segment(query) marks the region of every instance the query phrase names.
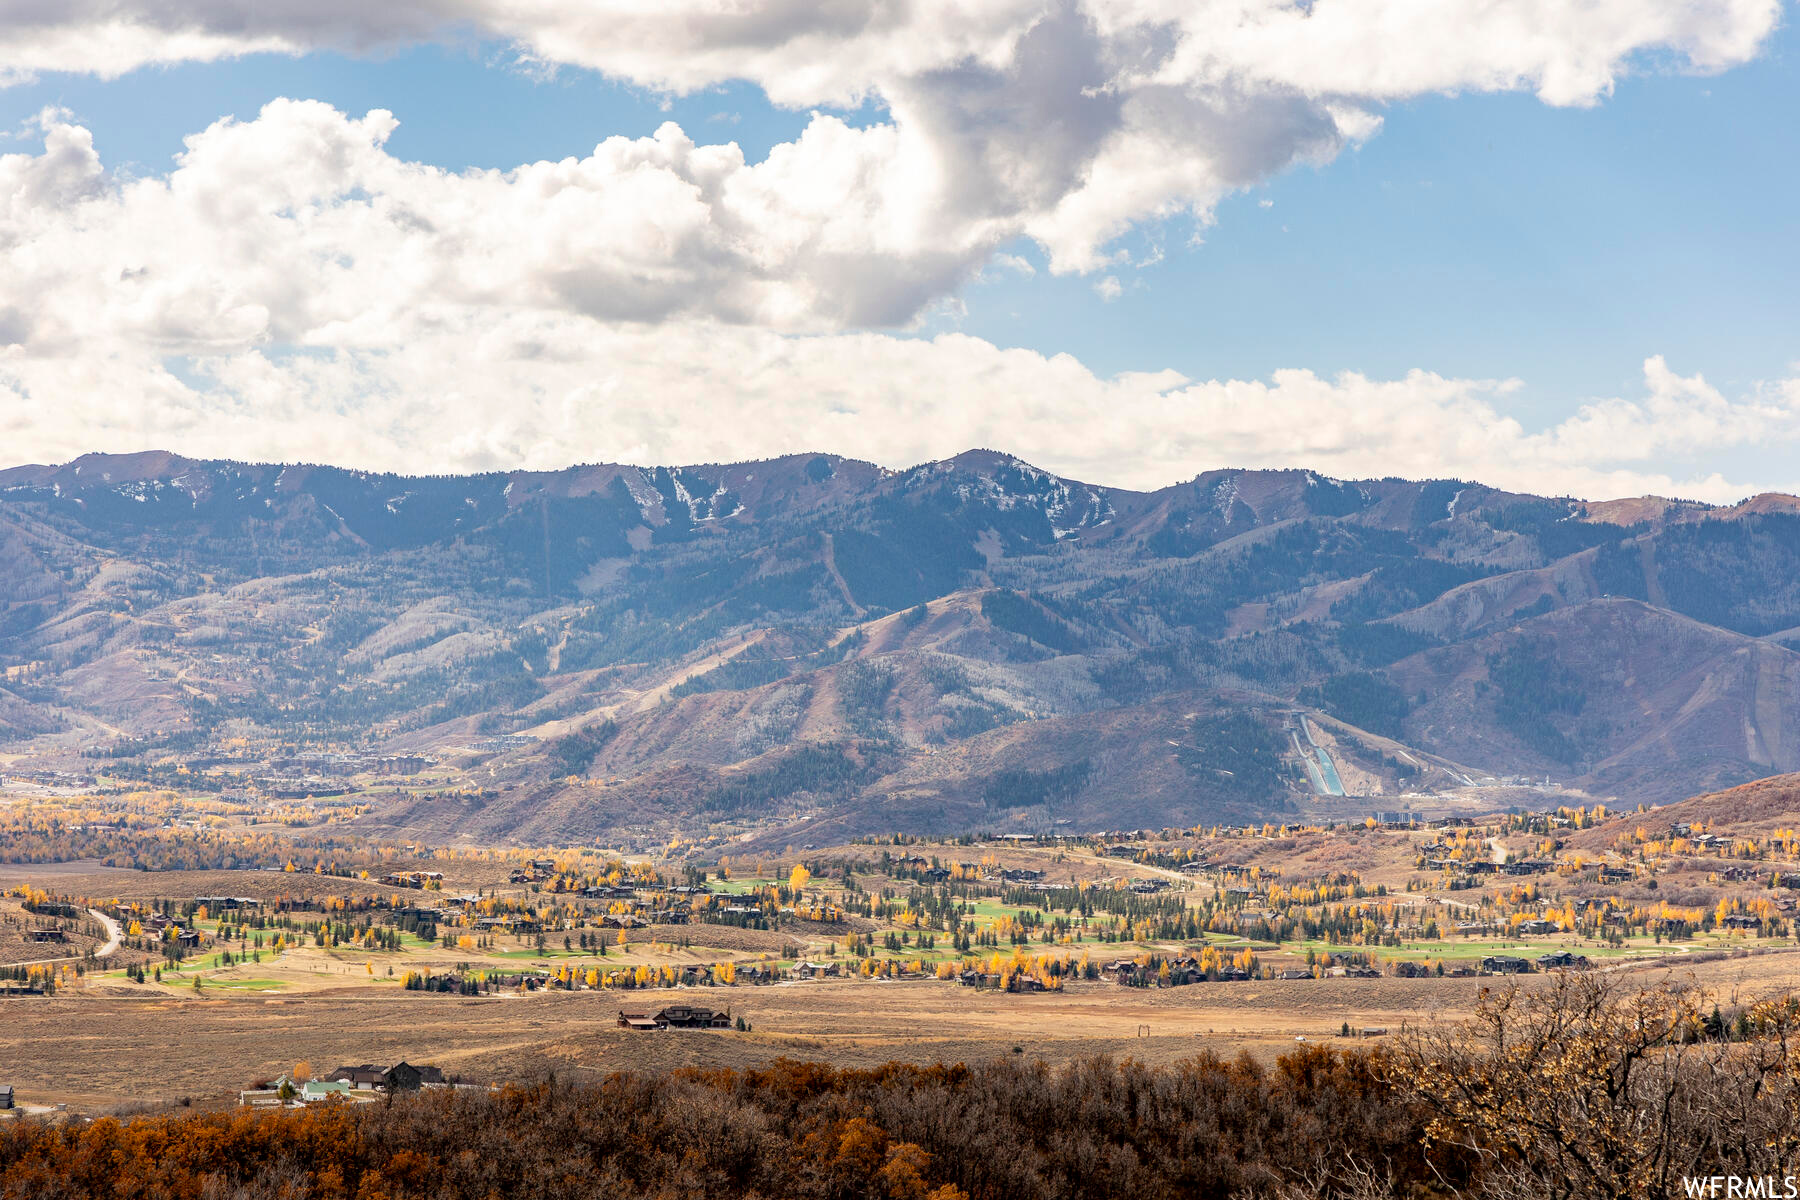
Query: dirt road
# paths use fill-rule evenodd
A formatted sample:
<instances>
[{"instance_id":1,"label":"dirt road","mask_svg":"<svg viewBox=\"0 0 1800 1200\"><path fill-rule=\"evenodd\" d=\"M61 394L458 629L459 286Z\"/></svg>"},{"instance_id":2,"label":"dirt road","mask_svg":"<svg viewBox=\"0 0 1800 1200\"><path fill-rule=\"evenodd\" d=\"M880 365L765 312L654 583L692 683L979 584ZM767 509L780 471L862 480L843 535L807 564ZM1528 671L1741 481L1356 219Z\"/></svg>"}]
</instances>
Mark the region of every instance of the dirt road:
<instances>
[{"instance_id":1,"label":"dirt road","mask_svg":"<svg viewBox=\"0 0 1800 1200\"><path fill-rule=\"evenodd\" d=\"M98 959L107 957L117 951L122 943L123 932L121 926L109 916L95 909L86 910L90 916L101 923L108 930L108 940L94 951L93 956ZM11 966L29 966L52 965L68 962L80 961L86 956L65 956L61 957L7 964Z\"/></svg>"}]
</instances>

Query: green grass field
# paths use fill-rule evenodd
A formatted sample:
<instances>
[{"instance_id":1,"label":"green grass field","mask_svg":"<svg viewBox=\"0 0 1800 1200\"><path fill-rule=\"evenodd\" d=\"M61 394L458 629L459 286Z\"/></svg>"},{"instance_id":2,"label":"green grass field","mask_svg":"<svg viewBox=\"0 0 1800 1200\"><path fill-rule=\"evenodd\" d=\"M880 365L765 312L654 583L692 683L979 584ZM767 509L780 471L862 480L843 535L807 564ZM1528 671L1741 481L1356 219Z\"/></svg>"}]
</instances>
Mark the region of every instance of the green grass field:
<instances>
[{"instance_id":1,"label":"green grass field","mask_svg":"<svg viewBox=\"0 0 1800 1200\"><path fill-rule=\"evenodd\" d=\"M281 981L270 979L233 979L235 980L209 981L203 986L208 988L227 991L260 992L281 991L285 986Z\"/></svg>"}]
</instances>

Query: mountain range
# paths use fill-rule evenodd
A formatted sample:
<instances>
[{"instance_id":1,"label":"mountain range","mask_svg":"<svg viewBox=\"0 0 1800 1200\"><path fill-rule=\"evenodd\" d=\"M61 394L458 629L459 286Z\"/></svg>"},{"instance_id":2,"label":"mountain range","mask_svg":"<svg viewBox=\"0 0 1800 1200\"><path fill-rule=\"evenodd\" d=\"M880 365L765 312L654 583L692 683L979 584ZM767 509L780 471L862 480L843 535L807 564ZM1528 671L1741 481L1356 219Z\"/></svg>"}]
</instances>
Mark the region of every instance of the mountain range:
<instances>
[{"instance_id":1,"label":"mountain range","mask_svg":"<svg viewBox=\"0 0 1800 1200\"><path fill-rule=\"evenodd\" d=\"M158 451L0 470L0 749L17 765L95 769L151 780L334 750L425 755L455 787L387 795L366 822L413 835L535 839L693 834L818 839L879 831L1122 827L1523 802L1533 794L1657 804L1800 767L1800 499L1770 493L1727 508L1650 497L1592 502L1512 493L1467 481L1337 480L1304 470L1220 470L1150 493L1067 480L1002 453L982 450L900 471L822 453L727 465L406 476L306 465L197 461Z\"/></svg>"}]
</instances>

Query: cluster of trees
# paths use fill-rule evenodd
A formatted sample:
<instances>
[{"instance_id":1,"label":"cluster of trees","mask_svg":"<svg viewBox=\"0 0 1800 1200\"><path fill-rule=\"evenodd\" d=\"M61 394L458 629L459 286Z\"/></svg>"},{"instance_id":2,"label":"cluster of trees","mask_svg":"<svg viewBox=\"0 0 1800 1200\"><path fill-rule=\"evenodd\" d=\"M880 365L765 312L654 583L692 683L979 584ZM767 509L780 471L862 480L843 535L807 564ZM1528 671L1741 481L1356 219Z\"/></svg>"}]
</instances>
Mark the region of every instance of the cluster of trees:
<instances>
[{"instance_id":1,"label":"cluster of trees","mask_svg":"<svg viewBox=\"0 0 1800 1200\"><path fill-rule=\"evenodd\" d=\"M749 810L761 811L799 794L845 797L878 773L873 756L864 751L855 755L844 745L806 743L768 767L744 771L719 784L697 801L700 811L728 815Z\"/></svg>"},{"instance_id":2,"label":"cluster of trees","mask_svg":"<svg viewBox=\"0 0 1800 1200\"><path fill-rule=\"evenodd\" d=\"M1581 759L1596 730L1577 726L1576 720L1586 704L1586 696L1574 674L1555 657L1555 649L1546 642L1528 638L1516 640L1504 650L1487 658L1488 680L1499 692L1494 708L1500 724L1530 748L1555 761L1572 765Z\"/></svg>"},{"instance_id":3,"label":"cluster of trees","mask_svg":"<svg viewBox=\"0 0 1800 1200\"><path fill-rule=\"evenodd\" d=\"M1280 731L1267 721L1242 711L1195 718L1190 724L1188 741L1177 750L1178 759L1190 775L1206 782L1211 791L1267 807L1285 807L1287 770L1282 759L1288 747Z\"/></svg>"},{"instance_id":4,"label":"cluster of trees","mask_svg":"<svg viewBox=\"0 0 1800 1200\"><path fill-rule=\"evenodd\" d=\"M1299 695L1300 702L1322 708L1350 724L1387 737L1398 738L1404 735L1403 722L1414 706L1405 694L1383 676L1365 671L1335 674L1320 684L1303 689Z\"/></svg>"},{"instance_id":5,"label":"cluster of trees","mask_svg":"<svg viewBox=\"0 0 1800 1200\"><path fill-rule=\"evenodd\" d=\"M545 757L553 776L581 775L585 773L601 750L617 733L617 724L609 719L596 725L586 727L560 737L549 743Z\"/></svg>"}]
</instances>

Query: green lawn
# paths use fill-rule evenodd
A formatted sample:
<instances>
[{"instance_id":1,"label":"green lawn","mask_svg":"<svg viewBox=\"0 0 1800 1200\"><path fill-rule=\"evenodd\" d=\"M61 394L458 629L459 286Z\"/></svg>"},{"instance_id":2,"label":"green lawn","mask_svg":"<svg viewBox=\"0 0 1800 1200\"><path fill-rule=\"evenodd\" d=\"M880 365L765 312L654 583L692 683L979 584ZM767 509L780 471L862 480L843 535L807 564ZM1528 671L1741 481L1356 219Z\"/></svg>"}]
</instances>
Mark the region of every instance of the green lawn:
<instances>
[{"instance_id":1,"label":"green lawn","mask_svg":"<svg viewBox=\"0 0 1800 1200\"><path fill-rule=\"evenodd\" d=\"M779 879L772 877L734 877L728 880L708 879L706 886L710 889L725 894L740 895L756 891L764 887L786 882L786 879Z\"/></svg>"},{"instance_id":2,"label":"green lawn","mask_svg":"<svg viewBox=\"0 0 1800 1200\"><path fill-rule=\"evenodd\" d=\"M567 951L558 946L548 946L542 951L529 948L510 950L490 950L485 952L488 956L507 959L592 958L595 963L604 963L606 959L577 947ZM607 948L609 957L617 957L623 949L615 943L608 942Z\"/></svg>"},{"instance_id":3,"label":"green lawn","mask_svg":"<svg viewBox=\"0 0 1800 1200\"><path fill-rule=\"evenodd\" d=\"M270 979L237 980L207 981L205 987L209 989L262 992L282 990L286 985L281 981Z\"/></svg>"}]
</instances>

